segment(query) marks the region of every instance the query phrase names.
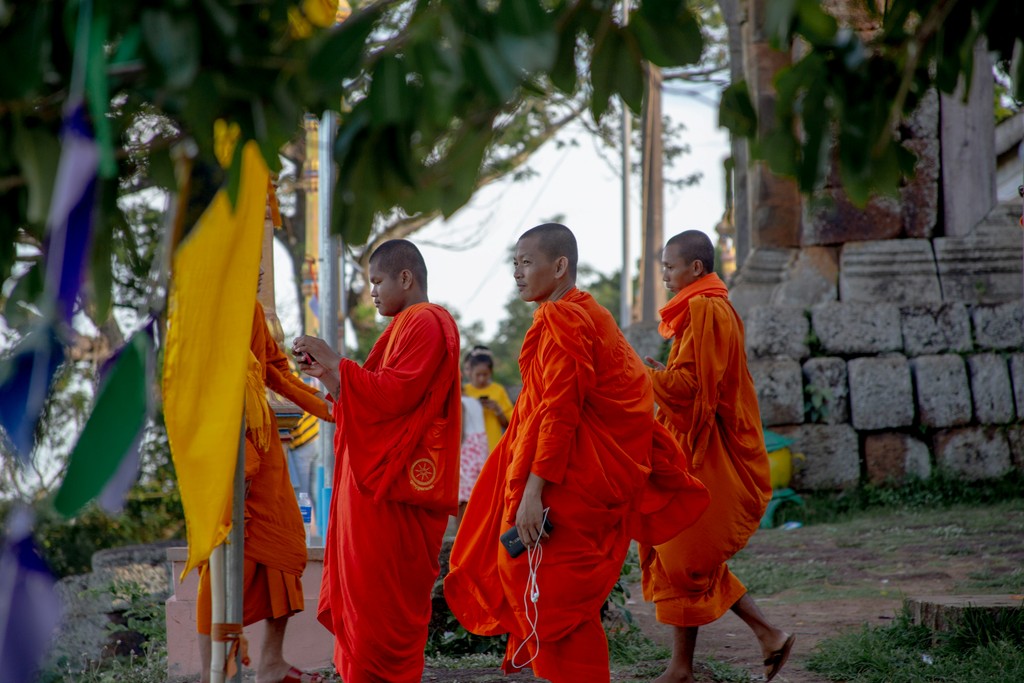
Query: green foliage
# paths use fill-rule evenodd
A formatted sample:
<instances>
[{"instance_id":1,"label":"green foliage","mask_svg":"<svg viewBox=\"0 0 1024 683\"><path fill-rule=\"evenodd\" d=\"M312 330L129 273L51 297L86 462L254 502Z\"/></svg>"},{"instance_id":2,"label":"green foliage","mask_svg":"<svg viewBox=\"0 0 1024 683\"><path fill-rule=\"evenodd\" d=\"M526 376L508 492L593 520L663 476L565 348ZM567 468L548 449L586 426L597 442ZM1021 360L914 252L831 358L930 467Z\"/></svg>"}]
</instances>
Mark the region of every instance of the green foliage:
<instances>
[{"instance_id":1,"label":"green foliage","mask_svg":"<svg viewBox=\"0 0 1024 683\"><path fill-rule=\"evenodd\" d=\"M471 655L502 657L506 649L507 636L479 636L469 632L461 625L445 604L441 605L435 600L435 613L432 620L425 651L427 658L446 659Z\"/></svg>"},{"instance_id":2,"label":"green foliage","mask_svg":"<svg viewBox=\"0 0 1024 683\"><path fill-rule=\"evenodd\" d=\"M166 654L165 650L139 655L133 653L123 657L114 657L98 662L89 662L84 670L68 661L59 661L52 664L39 674L37 683L111 683L115 681L119 683L168 683Z\"/></svg>"},{"instance_id":3,"label":"green foliage","mask_svg":"<svg viewBox=\"0 0 1024 683\"><path fill-rule=\"evenodd\" d=\"M804 386L804 411L808 422L815 423L823 422L829 414L829 408L828 403L833 400L834 396L831 390L827 387L820 387L814 384L808 384Z\"/></svg>"},{"instance_id":4,"label":"green foliage","mask_svg":"<svg viewBox=\"0 0 1024 683\"><path fill-rule=\"evenodd\" d=\"M110 638L117 643L112 655L96 662L89 662L83 671L78 663L61 660L50 663L39 675L39 683L108 683L113 680L128 683L164 683L167 679L167 654L165 608L161 598L148 592L135 581L115 581L104 590L114 598L113 608L120 612L121 618L106 625Z\"/></svg>"},{"instance_id":5,"label":"green foliage","mask_svg":"<svg viewBox=\"0 0 1024 683\"><path fill-rule=\"evenodd\" d=\"M807 667L829 680L853 683L923 683L935 681L1016 681L1024 678L1024 611L1018 609L1006 612L997 617L978 611L965 618L964 622L950 634L934 634L926 627L913 625L907 613L901 614L891 625L880 628L865 627L860 631L822 641L810 657Z\"/></svg>"},{"instance_id":6,"label":"green foliage","mask_svg":"<svg viewBox=\"0 0 1024 683\"><path fill-rule=\"evenodd\" d=\"M354 13L338 27L319 30L302 18L298 29L292 19L303 14L304 3L296 0L119 3L98 0L87 17L76 0L0 5L0 39L13 55L0 83L0 282L8 279L16 256L12 244L39 244L58 160L60 113L70 95L75 35L89 33L86 97L104 165L97 216L97 248L90 277L100 320L113 303L118 270L105 256L117 247L125 209L117 194L153 185L176 189L170 151L183 142L196 145L195 169L215 167L213 127L219 117L239 125L242 141L255 140L270 168L279 168L278 151L294 136L305 111L344 110L334 150L338 173L332 226L351 244L365 243L375 222L399 212L412 216L437 211L449 216L469 199L482 176L494 171L486 165L488 149L505 132L495 122L520 108L529 96L551 97L555 88L570 96L581 90L594 94L592 111L599 115L608 99L620 95L636 110L642 99L640 72L644 60L675 66L696 62L704 44L698 19L683 0L649 0L634 8L628 25L618 17L616 3L458 0L441 3L387 2L357 3ZM29 277L19 292L19 301L36 302L41 292L39 277ZM235 163L216 185L237 186L239 167ZM608 69L586 68L604 62Z\"/></svg>"},{"instance_id":7,"label":"green foliage","mask_svg":"<svg viewBox=\"0 0 1024 683\"><path fill-rule=\"evenodd\" d=\"M655 643L643 633L641 629L633 623L617 625L606 629L609 651L610 662L619 665L636 664L653 660L660 660L669 657L671 653L668 649Z\"/></svg>"},{"instance_id":8,"label":"green foliage","mask_svg":"<svg viewBox=\"0 0 1024 683\"><path fill-rule=\"evenodd\" d=\"M136 582L120 580L110 584L107 589L114 599L114 609L122 611L123 623L114 622L107 624L107 630L113 636L137 634L141 639L142 651L148 653L158 650L166 642L166 624L164 603L160 597L149 592Z\"/></svg>"},{"instance_id":9,"label":"green foliage","mask_svg":"<svg viewBox=\"0 0 1024 683\"><path fill-rule=\"evenodd\" d=\"M612 612L621 618L625 625L631 628L634 626L632 613L628 608L628 603L632 596L628 585L639 580L640 569L638 551L636 545L631 545L621 569L619 578L614 585L602 609L602 617Z\"/></svg>"},{"instance_id":10,"label":"green foliage","mask_svg":"<svg viewBox=\"0 0 1024 683\"><path fill-rule=\"evenodd\" d=\"M912 479L898 487L867 485L839 493L817 493L804 496L805 504L803 514L805 523L828 523L849 518L854 515L869 510L892 509L931 509L963 505L981 505L1010 500L1019 500L1024 494L1024 474L1015 471L999 479L967 482L953 475L940 472L927 479Z\"/></svg>"},{"instance_id":11,"label":"green foliage","mask_svg":"<svg viewBox=\"0 0 1024 683\"><path fill-rule=\"evenodd\" d=\"M494 354L494 380L507 388L520 385L522 381L519 371L518 360L524 338L533 320L534 305L522 300L517 293L513 293L505 304L506 316L499 322L497 332L493 340L488 345Z\"/></svg>"},{"instance_id":12,"label":"green foliage","mask_svg":"<svg viewBox=\"0 0 1024 683\"><path fill-rule=\"evenodd\" d=\"M966 591L1003 592L1010 594L1019 594L1024 593L1024 568L1017 567L1010 569L999 570L994 567L986 567L969 575L968 580L959 585Z\"/></svg>"},{"instance_id":13,"label":"green foliage","mask_svg":"<svg viewBox=\"0 0 1024 683\"><path fill-rule=\"evenodd\" d=\"M895 194L902 178L912 173L915 159L894 134L898 123L911 113L929 88L952 94L961 80L970 81L973 69L973 48L980 35L985 37L1001 63L1014 62L1008 70L1016 100L1024 99L1024 42L1018 36L1024 10L1015 0L986 0L978 2L935 2L931 0L897 0L885 3L865 3L860 6L878 20L882 28L865 42L856 31L841 29L817 0L791 0L766 3L765 32L776 48L789 51L797 41L802 45L802 58L777 73L774 83L777 95L773 122L759 132L751 98L745 83L733 83L721 100L720 121L735 134L750 138L753 157L765 160L774 172L795 178L801 190L810 194L824 179L831 154L837 162L840 179L848 196L861 207L875 193Z\"/></svg>"},{"instance_id":14,"label":"green foliage","mask_svg":"<svg viewBox=\"0 0 1024 683\"><path fill-rule=\"evenodd\" d=\"M354 322L353 326L356 331L357 346L353 351L353 359L362 364L368 356L374 344L387 325L377 320L375 306L360 304L353 309L350 314Z\"/></svg>"},{"instance_id":15,"label":"green foliage","mask_svg":"<svg viewBox=\"0 0 1024 683\"><path fill-rule=\"evenodd\" d=\"M425 661L427 667L440 668L452 670L457 670L483 668L496 670L501 676L500 668L503 658L503 652L494 654L441 655L437 654L427 654Z\"/></svg>"}]
</instances>

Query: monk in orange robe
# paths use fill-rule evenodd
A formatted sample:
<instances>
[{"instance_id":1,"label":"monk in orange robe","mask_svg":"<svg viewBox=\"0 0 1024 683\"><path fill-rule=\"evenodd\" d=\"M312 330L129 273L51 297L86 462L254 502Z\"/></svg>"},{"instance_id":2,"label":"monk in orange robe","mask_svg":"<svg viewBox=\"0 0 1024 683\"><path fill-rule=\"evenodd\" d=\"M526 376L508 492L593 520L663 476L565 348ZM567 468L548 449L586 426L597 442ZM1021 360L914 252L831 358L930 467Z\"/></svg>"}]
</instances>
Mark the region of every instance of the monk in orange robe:
<instances>
[{"instance_id":1,"label":"monk in orange robe","mask_svg":"<svg viewBox=\"0 0 1024 683\"><path fill-rule=\"evenodd\" d=\"M449 517L457 511L461 425L459 333L453 318L442 308L427 301L427 271L419 250L407 240L391 240L376 248L368 264L372 296L380 315L393 318L362 365L336 355L322 340L306 336L296 339L293 346L303 371L320 378L335 400L336 431L333 489L326 540L318 618L335 636L334 662L345 683L419 683L422 677L433 586L439 573L439 553Z\"/></svg>"},{"instance_id":2,"label":"monk in orange robe","mask_svg":"<svg viewBox=\"0 0 1024 683\"><path fill-rule=\"evenodd\" d=\"M260 682L312 683L321 680L320 676L303 672L287 663L282 650L288 618L305 607L301 582L307 557L303 523L280 440L275 415L270 409L264 390L268 387L320 419L334 421L328 404L318 396L315 388L305 384L291 373L288 360L272 337L261 304L255 303L245 401L246 411L244 539L243 626L265 620L264 638L255 679ZM201 659L201 681L208 682L211 644L211 602L208 564L200 567L200 583L197 601L197 621Z\"/></svg>"},{"instance_id":3,"label":"monk in orange robe","mask_svg":"<svg viewBox=\"0 0 1024 683\"><path fill-rule=\"evenodd\" d=\"M530 665L537 676L559 683L609 681L608 647L599 612L619 576L631 537L657 542L667 540L696 519L707 505L707 490L686 472L683 454L666 430L654 421L652 389L643 364L622 335L609 312L575 287L577 249L574 235L563 225L543 224L524 233L515 250L515 280L522 299L539 303L519 356L523 385L506 431L478 478L453 547L445 588L448 605L465 628L480 635L510 634L503 667L507 674ZM513 558L498 538L514 527L527 551ZM552 526L550 533L544 531L545 518Z\"/></svg>"},{"instance_id":4,"label":"monk in orange robe","mask_svg":"<svg viewBox=\"0 0 1024 683\"><path fill-rule=\"evenodd\" d=\"M713 271L714 251L711 241L700 231L690 230L670 238L663 252L663 279L674 297L661 311L660 333L666 338L674 338L667 367L649 357L659 420L673 433L688 457L691 470L711 492L711 505L700 521L666 543L641 547L644 597L655 602L657 619L674 627L673 661L657 683L693 681L693 659L698 627L716 620L730 609L748 624L758 638L764 655L767 681L777 674L793 649L794 637L770 624L742 584L727 568L726 561L744 547L757 528L772 494L767 457L755 389L747 365L742 322L729 301L727 287Z\"/></svg>"}]
</instances>

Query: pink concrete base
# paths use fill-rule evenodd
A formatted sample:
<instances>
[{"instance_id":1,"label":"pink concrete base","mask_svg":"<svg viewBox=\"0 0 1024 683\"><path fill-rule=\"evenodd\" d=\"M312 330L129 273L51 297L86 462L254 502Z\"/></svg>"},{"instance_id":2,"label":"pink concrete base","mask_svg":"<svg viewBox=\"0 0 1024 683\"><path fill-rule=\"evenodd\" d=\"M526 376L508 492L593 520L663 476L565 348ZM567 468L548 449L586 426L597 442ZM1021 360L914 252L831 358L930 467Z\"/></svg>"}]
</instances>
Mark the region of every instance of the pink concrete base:
<instances>
[{"instance_id":1,"label":"pink concrete base","mask_svg":"<svg viewBox=\"0 0 1024 683\"><path fill-rule=\"evenodd\" d=\"M198 571L193 571L181 582L176 581L186 563L187 548L172 548L167 551L174 578L174 593L166 602L166 616L168 659L168 677L199 676L200 665L196 629L196 596L198 584ZM306 609L289 620L284 643L284 657L293 665L306 670L324 669L332 666L333 637L315 618L323 565L323 548L310 548L305 572L302 581ZM261 621L244 629L252 662L258 663L263 637L263 625Z\"/></svg>"}]
</instances>

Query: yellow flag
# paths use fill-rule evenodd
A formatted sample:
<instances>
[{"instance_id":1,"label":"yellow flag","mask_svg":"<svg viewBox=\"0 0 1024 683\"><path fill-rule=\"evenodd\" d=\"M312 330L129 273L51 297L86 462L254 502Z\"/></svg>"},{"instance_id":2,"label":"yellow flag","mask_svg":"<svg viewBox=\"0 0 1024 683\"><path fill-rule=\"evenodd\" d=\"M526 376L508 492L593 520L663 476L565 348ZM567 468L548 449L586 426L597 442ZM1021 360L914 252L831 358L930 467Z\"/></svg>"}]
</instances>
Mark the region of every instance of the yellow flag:
<instances>
[{"instance_id":1,"label":"yellow flag","mask_svg":"<svg viewBox=\"0 0 1024 683\"><path fill-rule=\"evenodd\" d=\"M243 149L241 183L234 211L225 191L221 189L174 255L163 376L164 416L186 520L189 556L182 578L198 564L208 559L213 548L224 541L229 531L233 480L239 444L245 383L267 196L268 170L255 142L249 141Z\"/></svg>"}]
</instances>

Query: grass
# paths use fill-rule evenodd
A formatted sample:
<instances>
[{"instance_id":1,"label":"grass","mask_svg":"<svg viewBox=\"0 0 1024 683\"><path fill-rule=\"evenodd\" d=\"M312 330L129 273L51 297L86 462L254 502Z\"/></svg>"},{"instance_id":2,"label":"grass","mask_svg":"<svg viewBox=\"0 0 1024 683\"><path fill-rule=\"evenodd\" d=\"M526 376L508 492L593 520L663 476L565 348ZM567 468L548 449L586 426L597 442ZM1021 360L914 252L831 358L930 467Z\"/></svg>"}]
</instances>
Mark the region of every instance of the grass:
<instances>
[{"instance_id":1,"label":"grass","mask_svg":"<svg viewBox=\"0 0 1024 683\"><path fill-rule=\"evenodd\" d=\"M928 479L913 479L898 487L867 485L838 493L809 495L804 497L805 506L798 508L790 508L787 514L806 524L820 524L850 521L869 511L895 511L912 509L931 510L960 505L973 506L986 505L1011 500L1019 500L1024 489L1024 471L1015 470L1003 478L973 482L967 485L960 478L941 472Z\"/></svg>"},{"instance_id":2,"label":"grass","mask_svg":"<svg viewBox=\"0 0 1024 683\"><path fill-rule=\"evenodd\" d=\"M783 564L754 553L741 551L729 561L729 567L737 576L741 576L744 584L751 593L764 596L776 594L792 588L801 588L810 584L828 580L831 574L827 567L813 559L797 564Z\"/></svg>"},{"instance_id":3,"label":"grass","mask_svg":"<svg viewBox=\"0 0 1024 683\"><path fill-rule=\"evenodd\" d=\"M1016 594L1024 593L1024 568L1018 567L1011 568L1004 565L1002 568L990 567L970 574L967 581L957 585L959 589L966 591L1004 592Z\"/></svg>"},{"instance_id":4,"label":"grass","mask_svg":"<svg viewBox=\"0 0 1024 683\"><path fill-rule=\"evenodd\" d=\"M907 614L901 614L891 625L880 628L865 627L860 631L821 641L807 663L808 668L829 680L853 683L930 683L934 681L985 681L991 683L1010 683L1024 680L1024 609L1002 611L997 617L981 610L966 613L960 625L949 634L934 634L926 627L913 625Z\"/></svg>"}]
</instances>

